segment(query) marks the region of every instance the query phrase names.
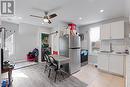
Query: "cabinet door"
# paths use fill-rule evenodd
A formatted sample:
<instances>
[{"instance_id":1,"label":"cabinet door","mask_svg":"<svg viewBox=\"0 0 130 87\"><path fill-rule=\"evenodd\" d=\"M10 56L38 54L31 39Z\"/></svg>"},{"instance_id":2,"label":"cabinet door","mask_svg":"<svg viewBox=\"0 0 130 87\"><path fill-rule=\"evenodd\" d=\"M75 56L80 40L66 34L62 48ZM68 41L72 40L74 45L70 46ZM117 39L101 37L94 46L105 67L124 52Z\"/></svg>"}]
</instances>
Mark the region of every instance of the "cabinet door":
<instances>
[{"instance_id":1,"label":"cabinet door","mask_svg":"<svg viewBox=\"0 0 130 87\"><path fill-rule=\"evenodd\" d=\"M124 60L123 62L124 56L118 55L110 55L109 60L109 72L121 75L124 75L124 67L123 69L124 65Z\"/></svg>"},{"instance_id":2,"label":"cabinet door","mask_svg":"<svg viewBox=\"0 0 130 87\"><path fill-rule=\"evenodd\" d=\"M130 56L129 54L126 58L126 87L130 87Z\"/></svg>"},{"instance_id":3,"label":"cabinet door","mask_svg":"<svg viewBox=\"0 0 130 87\"><path fill-rule=\"evenodd\" d=\"M115 22L111 23L111 39L123 39L124 37L124 21L117 21L119 22Z\"/></svg>"},{"instance_id":4,"label":"cabinet door","mask_svg":"<svg viewBox=\"0 0 130 87\"><path fill-rule=\"evenodd\" d=\"M108 67L109 55L105 54L99 54L98 57L98 68L105 71L108 71Z\"/></svg>"},{"instance_id":5,"label":"cabinet door","mask_svg":"<svg viewBox=\"0 0 130 87\"><path fill-rule=\"evenodd\" d=\"M111 36L110 31L110 24L103 24L101 27L100 36L101 40L111 39L110 38L110 34Z\"/></svg>"},{"instance_id":6,"label":"cabinet door","mask_svg":"<svg viewBox=\"0 0 130 87\"><path fill-rule=\"evenodd\" d=\"M70 66L70 73L72 74L80 70L81 63L80 58L80 49L69 49L69 53L70 63L69 68Z\"/></svg>"}]
</instances>

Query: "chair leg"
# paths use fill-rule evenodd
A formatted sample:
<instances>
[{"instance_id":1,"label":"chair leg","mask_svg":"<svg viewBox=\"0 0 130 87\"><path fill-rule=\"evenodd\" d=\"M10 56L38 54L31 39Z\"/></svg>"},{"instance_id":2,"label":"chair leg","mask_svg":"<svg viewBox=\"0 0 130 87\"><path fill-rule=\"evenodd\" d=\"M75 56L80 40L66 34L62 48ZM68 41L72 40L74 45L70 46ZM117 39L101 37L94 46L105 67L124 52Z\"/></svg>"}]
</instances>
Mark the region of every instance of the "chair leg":
<instances>
[{"instance_id":1,"label":"chair leg","mask_svg":"<svg viewBox=\"0 0 130 87\"><path fill-rule=\"evenodd\" d=\"M58 71L56 71L55 78L55 82L56 82Z\"/></svg>"},{"instance_id":2,"label":"chair leg","mask_svg":"<svg viewBox=\"0 0 130 87\"><path fill-rule=\"evenodd\" d=\"M50 77L51 69L49 69L48 79Z\"/></svg>"},{"instance_id":3,"label":"chair leg","mask_svg":"<svg viewBox=\"0 0 130 87\"><path fill-rule=\"evenodd\" d=\"M61 70L61 75L63 79L65 79L63 74Z\"/></svg>"},{"instance_id":4,"label":"chair leg","mask_svg":"<svg viewBox=\"0 0 130 87\"><path fill-rule=\"evenodd\" d=\"M45 68L44 73L47 69L47 65L45 65Z\"/></svg>"}]
</instances>

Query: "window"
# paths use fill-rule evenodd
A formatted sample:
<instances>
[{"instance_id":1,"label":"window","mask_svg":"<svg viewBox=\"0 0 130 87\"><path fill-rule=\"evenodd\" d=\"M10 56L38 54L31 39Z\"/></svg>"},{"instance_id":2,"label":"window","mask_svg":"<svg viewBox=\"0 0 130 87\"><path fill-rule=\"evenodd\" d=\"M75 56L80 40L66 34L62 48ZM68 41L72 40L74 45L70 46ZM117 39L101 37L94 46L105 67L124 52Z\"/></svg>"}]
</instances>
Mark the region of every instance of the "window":
<instances>
[{"instance_id":1,"label":"window","mask_svg":"<svg viewBox=\"0 0 130 87\"><path fill-rule=\"evenodd\" d=\"M13 34L7 38L5 44L5 50L8 51L8 55L10 58L11 54L12 56L14 51L13 47L14 41L13 43L14 35Z\"/></svg>"},{"instance_id":2,"label":"window","mask_svg":"<svg viewBox=\"0 0 130 87\"><path fill-rule=\"evenodd\" d=\"M93 53L97 53L99 51L100 47L100 27L92 27L94 28L90 28L90 52Z\"/></svg>"}]
</instances>

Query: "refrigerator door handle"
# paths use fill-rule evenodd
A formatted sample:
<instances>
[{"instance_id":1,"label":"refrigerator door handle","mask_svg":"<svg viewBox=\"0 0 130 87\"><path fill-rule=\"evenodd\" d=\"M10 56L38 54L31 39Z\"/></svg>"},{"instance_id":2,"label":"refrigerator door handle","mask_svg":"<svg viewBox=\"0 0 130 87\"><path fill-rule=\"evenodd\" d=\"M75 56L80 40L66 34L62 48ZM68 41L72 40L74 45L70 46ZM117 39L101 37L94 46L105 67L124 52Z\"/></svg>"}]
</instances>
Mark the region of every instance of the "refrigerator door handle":
<instances>
[{"instance_id":1,"label":"refrigerator door handle","mask_svg":"<svg viewBox=\"0 0 130 87\"><path fill-rule=\"evenodd\" d=\"M80 49L80 47L75 47L77 48L68 48L71 49Z\"/></svg>"}]
</instances>

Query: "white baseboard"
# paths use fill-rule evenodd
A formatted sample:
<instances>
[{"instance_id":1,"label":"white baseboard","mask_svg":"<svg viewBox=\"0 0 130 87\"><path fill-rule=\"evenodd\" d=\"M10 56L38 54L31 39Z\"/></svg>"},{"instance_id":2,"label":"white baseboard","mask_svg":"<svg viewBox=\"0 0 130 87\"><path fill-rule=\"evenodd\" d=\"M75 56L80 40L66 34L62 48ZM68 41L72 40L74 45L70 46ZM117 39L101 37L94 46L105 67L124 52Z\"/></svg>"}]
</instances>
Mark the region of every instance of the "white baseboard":
<instances>
[{"instance_id":1,"label":"white baseboard","mask_svg":"<svg viewBox=\"0 0 130 87\"><path fill-rule=\"evenodd\" d=\"M17 60L19 61L15 61L15 63L27 62L27 60Z\"/></svg>"}]
</instances>

